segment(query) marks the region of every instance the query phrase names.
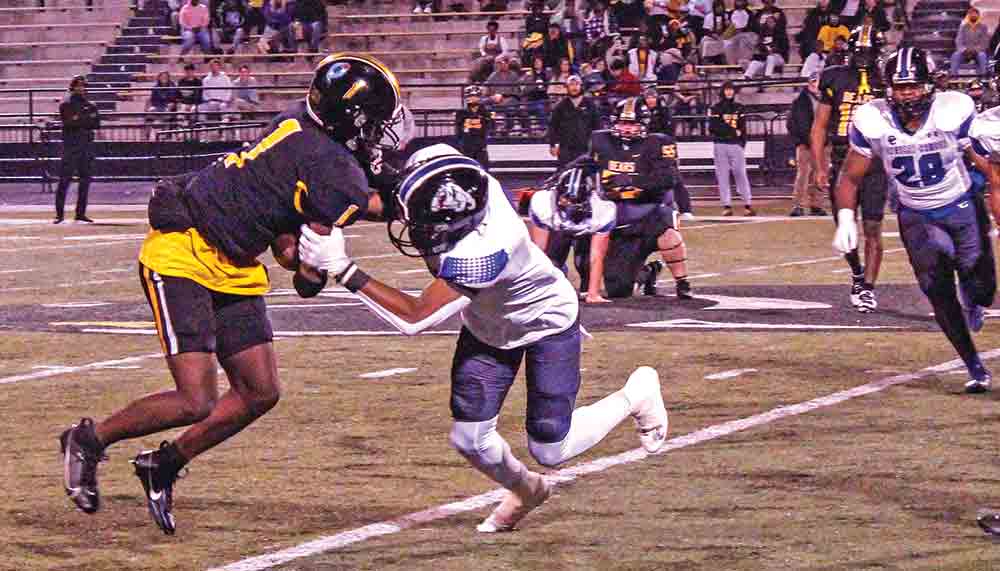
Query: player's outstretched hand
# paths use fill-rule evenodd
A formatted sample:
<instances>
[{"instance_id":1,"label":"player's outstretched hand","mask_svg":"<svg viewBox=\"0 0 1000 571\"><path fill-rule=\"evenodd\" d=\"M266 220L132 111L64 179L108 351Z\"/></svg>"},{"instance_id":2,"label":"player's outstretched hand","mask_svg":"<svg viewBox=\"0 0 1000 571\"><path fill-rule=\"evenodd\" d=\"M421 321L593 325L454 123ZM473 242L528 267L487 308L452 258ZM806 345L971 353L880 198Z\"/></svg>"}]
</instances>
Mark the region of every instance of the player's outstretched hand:
<instances>
[{"instance_id":1,"label":"player's outstretched hand","mask_svg":"<svg viewBox=\"0 0 1000 571\"><path fill-rule=\"evenodd\" d=\"M333 227L328 235L322 235L311 229L308 225L304 224L301 228L301 235L299 239L299 257L301 262L316 269L326 271L334 275L340 274L352 263L346 252L346 246L342 230L338 227Z\"/></svg>"},{"instance_id":2,"label":"player's outstretched hand","mask_svg":"<svg viewBox=\"0 0 1000 571\"><path fill-rule=\"evenodd\" d=\"M855 220L855 213L853 210L844 208L837 211L837 227L833 241L833 247L838 251L845 254L857 248L858 242L858 232Z\"/></svg>"}]
</instances>

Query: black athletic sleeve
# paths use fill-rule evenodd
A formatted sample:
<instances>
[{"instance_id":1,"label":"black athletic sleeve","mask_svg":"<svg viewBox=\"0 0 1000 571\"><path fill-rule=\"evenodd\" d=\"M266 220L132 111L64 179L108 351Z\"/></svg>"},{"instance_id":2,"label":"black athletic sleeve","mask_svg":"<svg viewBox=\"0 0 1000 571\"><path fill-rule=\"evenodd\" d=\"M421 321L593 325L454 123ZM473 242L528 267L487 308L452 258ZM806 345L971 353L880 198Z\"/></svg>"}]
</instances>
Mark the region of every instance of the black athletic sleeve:
<instances>
[{"instance_id":1,"label":"black athletic sleeve","mask_svg":"<svg viewBox=\"0 0 1000 571\"><path fill-rule=\"evenodd\" d=\"M368 187L366 175L355 158L346 151L338 149L337 151L315 155L309 168L302 177L305 187L296 189L295 207L300 212L307 222L314 222L329 226L349 226L366 213L368 204Z\"/></svg>"}]
</instances>

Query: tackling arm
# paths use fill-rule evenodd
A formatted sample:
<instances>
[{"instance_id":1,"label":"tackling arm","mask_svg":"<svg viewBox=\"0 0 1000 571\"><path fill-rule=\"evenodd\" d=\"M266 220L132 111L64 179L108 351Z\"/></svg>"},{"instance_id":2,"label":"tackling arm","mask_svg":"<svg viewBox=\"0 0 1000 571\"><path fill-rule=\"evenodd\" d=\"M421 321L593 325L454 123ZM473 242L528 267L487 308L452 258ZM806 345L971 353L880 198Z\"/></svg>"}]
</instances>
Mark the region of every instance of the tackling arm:
<instances>
[{"instance_id":1,"label":"tackling arm","mask_svg":"<svg viewBox=\"0 0 1000 571\"><path fill-rule=\"evenodd\" d=\"M440 323L463 309L469 304L470 300L453 289L441 278L436 279L424 289L419 297L414 297L369 277L362 287L354 292L375 314L405 335L415 335ZM342 282L350 289L348 283L350 275Z\"/></svg>"}]
</instances>

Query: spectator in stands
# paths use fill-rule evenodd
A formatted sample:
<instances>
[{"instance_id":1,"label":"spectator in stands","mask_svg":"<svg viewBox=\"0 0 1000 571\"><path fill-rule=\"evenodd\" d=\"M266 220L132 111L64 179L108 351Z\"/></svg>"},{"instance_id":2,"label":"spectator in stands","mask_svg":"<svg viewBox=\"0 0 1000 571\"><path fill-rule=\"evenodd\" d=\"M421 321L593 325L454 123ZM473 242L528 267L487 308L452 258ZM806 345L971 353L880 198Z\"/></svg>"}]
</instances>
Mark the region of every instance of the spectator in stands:
<instances>
[{"instance_id":1,"label":"spectator in stands","mask_svg":"<svg viewBox=\"0 0 1000 571\"><path fill-rule=\"evenodd\" d=\"M545 63L541 56L535 56L532 62L532 66L524 74L521 79L521 95L525 115L522 120L522 129L527 132L533 131L533 124L537 124L539 130L544 131L546 128L548 111L547 106L548 101L547 86L551 74L546 68Z\"/></svg>"},{"instance_id":2,"label":"spectator in stands","mask_svg":"<svg viewBox=\"0 0 1000 571\"><path fill-rule=\"evenodd\" d=\"M185 4L184 0L166 0L165 6L166 6L167 17L169 24L178 36L180 34L179 15L181 9Z\"/></svg>"},{"instance_id":3,"label":"spectator in stands","mask_svg":"<svg viewBox=\"0 0 1000 571\"><path fill-rule=\"evenodd\" d=\"M497 60L497 68L484 83L488 90L489 99L487 107L494 112L504 115L504 128L506 132L511 132L513 125L513 117L516 113L520 100L520 78L517 72L511 69L511 59L507 56L499 56Z\"/></svg>"},{"instance_id":4,"label":"spectator in stands","mask_svg":"<svg viewBox=\"0 0 1000 571\"><path fill-rule=\"evenodd\" d=\"M428 14L432 13L433 7L432 9L433 0L417 0L414 7L412 12L415 14L425 13Z\"/></svg>"},{"instance_id":5,"label":"spectator in stands","mask_svg":"<svg viewBox=\"0 0 1000 571\"><path fill-rule=\"evenodd\" d=\"M180 9L179 22L181 28L182 46L180 54L181 60L193 47L196 41L201 47L203 54L207 55L213 53L211 38L209 33L210 17L208 7L202 4L200 0L188 0L186 4Z\"/></svg>"},{"instance_id":6,"label":"spectator in stands","mask_svg":"<svg viewBox=\"0 0 1000 571\"><path fill-rule=\"evenodd\" d=\"M678 84L673 97L673 114L681 116L686 115L699 115L703 113L700 84L702 80L697 73L695 66L692 62L686 62L678 79ZM695 130L691 127L696 127L699 133L703 133L703 125L700 120L694 121L689 120L683 122L684 132L689 135Z\"/></svg>"},{"instance_id":7,"label":"spectator in stands","mask_svg":"<svg viewBox=\"0 0 1000 571\"><path fill-rule=\"evenodd\" d=\"M752 195L746 167L744 148L747 140L746 119L742 105L735 100L736 88L732 82L727 81L722 86L720 102L710 110L710 131L713 135L715 168L723 211L722 216L732 216L730 174L735 178L737 190L744 202L746 216L757 215L752 207Z\"/></svg>"},{"instance_id":8,"label":"spectator in stands","mask_svg":"<svg viewBox=\"0 0 1000 571\"><path fill-rule=\"evenodd\" d=\"M100 118L97 106L87 99L86 80L83 75L74 77L70 84L70 93L61 104L59 109L62 125L63 153L60 168L60 176L55 198L56 216L53 223L58 224L64 220L64 210L67 191L74 175L78 175L79 181L75 217L75 221L90 223L94 222L86 214L88 195L94 158L94 144L95 132L100 126Z\"/></svg>"},{"instance_id":9,"label":"spectator in stands","mask_svg":"<svg viewBox=\"0 0 1000 571\"><path fill-rule=\"evenodd\" d=\"M827 216L821 206L823 200L821 191L816 182L816 167L810 148L810 133L814 118L815 111L819 104L819 74L814 74L809 77L807 86L803 88L793 103L786 123L787 131L795 142L796 148L795 158L797 171L794 185L793 208L789 215L794 217L805 216L807 212L813 216Z\"/></svg>"},{"instance_id":10,"label":"spectator in stands","mask_svg":"<svg viewBox=\"0 0 1000 571\"><path fill-rule=\"evenodd\" d=\"M287 0L267 0L264 5L263 12L266 26L261 45L266 47L266 53L272 53L281 50L288 52L294 52L296 43L294 33L291 25L293 20L293 6L289 4Z\"/></svg>"},{"instance_id":11,"label":"spectator in stands","mask_svg":"<svg viewBox=\"0 0 1000 571\"><path fill-rule=\"evenodd\" d=\"M612 82L609 86L608 93L608 103L613 106L619 101L626 98L640 95L641 91L641 85L636 77L628 71L625 61L616 58L611 64L610 69L610 73L612 77Z\"/></svg>"},{"instance_id":12,"label":"spectator in stands","mask_svg":"<svg viewBox=\"0 0 1000 571\"><path fill-rule=\"evenodd\" d=\"M247 10L243 0L222 0L216 11L217 19L215 46L221 46L223 42L232 41L232 46L228 51L229 55L235 53L237 49L246 39L246 22Z\"/></svg>"},{"instance_id":13,"label":"spectator in stands","mask_svg":"<svg viewBox=\"0 0 1000 571\"><path fill-rule=\"evenodd\" d=\"M199 112L204 113L222 114L222 120L226 120L224 113L230 109L233 96L232 81L223 70L221 63L218 59L212 59L210 63L210 72L202 80L203 103L199 107Z\"/></svg>"},{"instance_id":14,"label":"spectator in stands","mask_svg":"<svg viewBox=\"0 0 1000 571\"><path fill-rule=\"evenodd\" d=\"M239 67L239 74L236 80L232 81L233 91L232 106L237 110L243 112L250 112L257 111L260 107L261 102L257 89L257 80L251 75L249 66L244 64Z\"/></svg>"},{"instance_id":15,"label":"spectator in stands","mask_svg":"<svg viewBox=\"0 0 1000 571\"><path fill-rule=\"evenodd\" d=\"M845 65L848 61L848 39L842 36L837 36L834 41L834 48L827 56L824 63L824 67L829 67L837 65Z\"/></svg>"},{"instance_id":16,"label":"spectator in stands","mask_svg":"<svg viewBox=\"0 0 1000 571\"><path fill-rule=\"evenodd\" d=\"M834 13L830 15L827 23L821 26L820 30L817 37L817 41L821 44L824 51L831 52L835 49L835 42L837 38L842 38L846 41L850 35L850 31L840 20L840 16Z\"/></svg>"},{"instance_id":17,"label":"spectator in stands","mask_svg":"<svg viewBox=\"0 0 1000 571\"><path fill-rule=\"evenodd\" d=\"M628 69L630 73L636 77L642 82L655 82L657 78L656 73L658 58L658 53L654 50L650 48L650 40L648 36L644 35L640 35L638 39L638 45L628 51Z\"/></svg>"},{"instance_id":18,"label":"spectator in stands","mask_svg":"<svg viewBox=\"0 0 1000 571\"><path fill-rule=\"evenodd\" d=\"M759 35L765 34L764 25L766 19L770 19L772 24L769 30L766 32L775 36L783 36L785 44L788 42L787 31L787 19L784 11L777 7L774 0L762 0L763 6L758 10L753 13L751 29Z\"/></svg>"},{"instance_id":19,"label":"spectator in stands","mask_svg":"<svg viewBox=\"0 0 1000 571\"><path fill-rule=\"evenodd\" d=\"M545 13L545 4L543 0L529 0L530 12L525 21L525 35L529 36L535 32L543 36L548 33L550 16Z\"/></svg>"},{"instance_id":20,"label":"spectator in stands","mask_svg":"<svg viewBox=\"0 0 1000 571\"><path fill-rule=\"evenodd\" d=\"M584 29L588 50L584 57L591 59L598 57L602 57L610 45L612 33L617 33L617 24L610 16L606 6L602 0L598 0L594 4L584 23Z\"/></svg>"},{"instance_id":21,"label":"spectator in stands","mask_svg":"<svg viewBox=\"0 0 1000 571\"><path fill-rule=\"evenodd\" d=\"M817 52L816 46L818 42L818 38L821 27L829 21L829 17L833 11L831 7L830 0L818 0L817 5L809 10L805 18L801 30L794 36L798 44L800 57L803 61L812 54Z\"/></svg>"},{"instance_id":22,"label":"spectator in stands","mask_svg":"<svg viewBox=\"0 0 1000 571\"><path fill-rule=\"evenodd\" d=\"M591 133L601 128L601 116L598 107L592 99L584 94L582 78L573 74L565 80L566 96L555 105L549 124L547 135L551 155L557 159L557 163L560 168L588 151Z\"/></svg>"},{"instance_id":23,"label":"spectator in stands","mask_svg":"<svg viewBox=\"0 0 1000 571\"><path fill-rule=\"evenodd\" d=\"M769 18L765 18L761 28L760 42L751 62L749 63L745 73L745 80L757 77L763 72L764 77L768 79L773 78L776 71L780 71L785 64L789 49L787 43L782 44L782 37L787 41L787 36L779 35Z\"/></svg>"},{"instance_id":24,"label":"spectator in stands","mask_svg":"<svg viewBox=\"0 0 1000 571\"><path fill-rule=\"evenodd\" d=\"M582 73L583 86L585 94L596 99L603 98L607 91L608 77L608 72L605 60L603 57L596 57L592 60L588 70Z\"/></svg>"},{"instance_id":25,"label":"spectator in stands","mask_svg":"<svg viewBox=\"0 0 1000 571\"><path fill-rule=\"evenodd\" d=\"M667 28L672 16L668 13L671 0L644 0L644 4L647 13L646 24L646 32L657 42L667 35Z\"/></svg>"},{"instance_id":26,"label":"spectator in stands","mask_svg":"<svg viewBox=\"0 0 1000 571\"><path fill-rule=\"evenodd\" d=\"M725 64L725 43L729 28L728 14L725 4L722 0L716 0L713 6L712 12L708 14L703 25L704 29L700 47L701 62L708 64Z\"/></svg>"},{"instance_id":27,"label":"spectator in stands","mask_svg":"<svg viewBox=\"0 0 1000 571\"><path fill-rule=\"evenodd\" d=\"M733 10L728 13L729 26L723 36L728 36L725 41L725 50L727 63L741 65L749 61L757 45L757 35L751 27L751 13L748 7L747 0L735 0Z\"/></svg>"},{"instance_id":28,"label":"spectator in stands","mask_svg":"<svg viewBox=\"0 0 1000 571\"><path fill-rule=\"evenodd\" d=\"M691 30L695 37L694 45L701 41L705 33L705 19L713 11L713 4L712 0L689 0L688 5L688 12L686 18L686 23L689 30Z\"/></svg>"},{"instance_id":29,"label":"spectator in stands","mask_svg":"<svg viewBox=\"0 0 1000 571\"><path fill-rule=\"evenodd\" d=\"M325 35L328 16L325 0L296 0L294 7L294 20L300 23L303 31L304 38L308 45L310 55L321 52L320 45ZM312 62L314 55L307 56L307 61Z\"/></svg>"},{"instance_id":30,"label":"spectator in stands","mask_svg":"<svg viewBox=\"0 0 1000 571\"><path fill-rule=\"evenodd\" d=\"M508 53L508 47L506 42L502 36L498 34L499 24L496 20L490 20L486 26L487 34L483 35L479 42L479 57L474 61L470 75L470 83L478 83L484 81L493 72L496 59L500 56Z\"/></svg>"},{"instance_id":31,"label":"spectator in stands","mask_svg":"<svg viewBox=\"0 0 1000 571\"><path fill-rule=\"evenodd\" d=\"M478 161L485 170L489 168L487 148L487 138L492 126L491 113L481 104L482 88L476 85L470 85L465 88L463 92L466 107L456 113L454 129L456 140L456 147L465 155Z\"/></svg>"},{"instance_id":32,"label":"spectator in stands","mask_svg":"<svg viewBox=\"0 0 1000 571\"><path fill-rule=\"evenodd\" d=\"M839 11L840 21L846 25L854 22L860 20L860 8L863 0L843 0Z\"/></svg>"},{"instance_id":33,"label":"spectator in stands","mask_svg":"<svg viewBox=\"0 0 1000 571\"><path fill-rule=\"evenodd\" d=\"M574 75L569 60L563 57L559 62L559 69L551 75L547 92L551 99L555 97L563 96L567 94L567 82L570 77Z\"/></svg>"},{"instance_id":34,"label":"spectator in stands","mask_svg":"<svg viewBox=\"0 0 1000 571\"><path fill-rule=\"evenodd\" d=\"M668 34L666 40L666 49L678 49L684 59L692 58L694 54L694 48L696 44L696 38L684 21L679 19L674 19L669 22L668 27Z\"/></svg>"},{"instance_id":35,"label":"spectator in stands","mask_svg":"<svg viewBox=\"0 0 1000 571\"><path fill-rule=\"evenodd\" d=\"M542 50L542 56L546 68L553 69L558 67L560 59L565 58L571 62L571 65L574 60L574 53L571 45L567 39L563 35L559 24L555 23L550 23L548 27L548 33L543 43Z\"/></svg>"},{"instance_id":36,"label":"spectator in stands","mask_svg":"<svg viewBox=\"0 0 1000 571\"><path fill-rule=\"evenodd\" d=\"M951 63L950 72L952 76L958 75L960 65L966 61L975 61L977 65L977 71L980 77L984 77L988 74L988 70L990 33L986 24L981 21L979 10L974 7L969 7L965 18L959 28L955 41L956 50L951 57Z\"/></svg>"},{"instance_id":37,"label":"spectator in stands","mask_svg":"<svg viewBox=\"0 0 1000 571\"><path fill-rule=\"evenodd\" d=\"M996 60L998 59L998 47L1000 47L1000 25L999 23L991 37L989 47L990 53L993 54L993 59Z\"/></svg>"},{"instance_id":38,"label":"spectator in stands","mask_svg":"<svg viewBox=\"0 0 1000 571\"><path fill-rule=\"evenodd\" d=\"M263 7L266 0L246 0L247 4L247 8L244 32L248 40L253 32L258 36L263 34L266 26L266 23L263 12Z\"/></svg>"},{"instance_id":39,"label":"spectator in stands","mask_svg":"<svg viewBox=\"0 0 1000 571\"><path fill-rule=\"evenodd\" d=\"M178 106L179 111L188 115L188 121L189 125L193 125L198 121L198 116L197 112L203 100L202 85L202 80L195 75L196 67L191 63L184 65L184 73L182 78L178 82L178 87L180 92L180 96Z\"/></svg>"},{"instance_id":40,"label":"spectator in stands","mask_svg":"<svg viewBox=\"0 0 1000 571\"><path fill-rule=\"evenodd\" d=\"M150 95L146 111L152 113L173 113L177 111L180 98L180 92L173 81L168 71L161 71L158 75ZM146 123L170 123L175 120L175 116L152 115L146 117ZM152 129L147 129L147 138L151 138Z\"/></svg>"},{"instance_id":41,"label":"spectator in stands","mask_svg":"<svg viewBox=\"0 0 1000 571\"><path fill-rule=\"evenodd\" d=\"M888 32L892 27L885 9L880 0L864 0L860 7L854 23L850 27L855 27L864 24L870 24L880 33Z\"/></svg>"},{"instance_id":42,"label":"spectator in stands","mask_svg":"<svg viewBox=\"0 0 1000 571\"><path fill-rule=\"evenodd\" d=\"M673 113L667 98L660 94L656 85L643 86L642 95L642 103L649 112L645 119L647 131L651 133L655 133L666 134L672 136L675 134L675 127L673 117Z\"/></svg>"},{"instance_id":43,"label":"spectator in stands","mask_svg":"<svg viewBox=\"0 0 1000 571\"><path fill-rule=\"evenodd\" d=\"M610 3L609 10L611 18L616 21L619 29L638 29L641 25L646 16L646 12L643 0L619 0Z\"/></svg>"},{"instance_id":44,"label":"spectator in stands","mask_svg":"<svg viewBox=\"0 0 1000 571\"><path fill-rule=\"evenodd\" d=\"M817 75L821 73L825 66L826 58L826 54L823 50L822 46L817 42L813 42L813 47L814 51L805 58L800 71L800 77L809 78L815 74Z\"/></svg>"}]
</instances>

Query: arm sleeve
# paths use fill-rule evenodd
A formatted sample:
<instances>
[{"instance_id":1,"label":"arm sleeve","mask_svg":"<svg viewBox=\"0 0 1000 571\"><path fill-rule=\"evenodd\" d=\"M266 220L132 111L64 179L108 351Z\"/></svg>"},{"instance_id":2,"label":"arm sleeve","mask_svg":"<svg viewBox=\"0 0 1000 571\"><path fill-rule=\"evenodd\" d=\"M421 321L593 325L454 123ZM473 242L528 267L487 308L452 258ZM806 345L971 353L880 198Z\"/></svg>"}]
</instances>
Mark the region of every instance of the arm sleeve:
<instances>
[{"instance_id":1,"label":"arm sleeve","mask_svg":"<svg viewBox=\"0 0 1000 571\"><path fill-rule=\"evenodd\" d=\"M425 330L435 326L464 309L471 302L468 297L461 297L445 305L426 318L416 323L410 323L400 318L377 303L362 292L357 292L355 295L380 318L403 334L409 336L418 334Z\"/></svg>"}]
</instances>

